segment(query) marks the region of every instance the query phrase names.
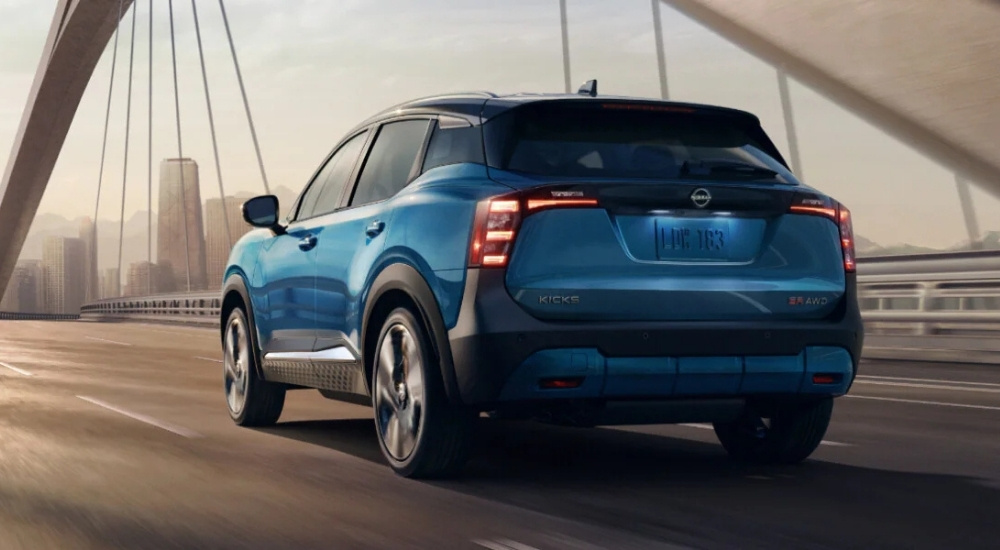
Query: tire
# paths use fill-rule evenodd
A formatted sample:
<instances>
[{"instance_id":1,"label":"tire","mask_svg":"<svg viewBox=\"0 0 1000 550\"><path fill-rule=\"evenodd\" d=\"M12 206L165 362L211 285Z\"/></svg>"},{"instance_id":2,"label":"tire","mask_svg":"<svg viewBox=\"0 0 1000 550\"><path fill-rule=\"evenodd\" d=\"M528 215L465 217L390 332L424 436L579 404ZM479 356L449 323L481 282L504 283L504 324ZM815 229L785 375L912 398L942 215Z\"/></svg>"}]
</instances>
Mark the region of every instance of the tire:
<instances>
[{"instance_id":1,"label":"tire","mask_svg":"<svg viewBox=\"0 0 1000 550\"><path fill-rule=\"evenodd\" d=\"M377 437L383 455L396 474L409 478L443 478L458 475L466 463L471 445L472 427L475 416L470 410L450 402L445 392L439 363L434 354L427 332L409 308L397 308L390 313L381 328L373 362L372 397Z\"/></svg>"},{"instance_id":2,"label":"tire","mask_svg":"<svg viewBox=\"0 0 1000 550\"><path fill-rule=\"evenodd\" d=\"M238 425L246 427L257 427L270 426L276 423L282 412L286 391L285 386L265 381L258 376L259 352L252 337L246 314L242 306L237 306L230 314L227 320L222 342L224 355L223 368L223 378L227 407L232 420Z\"/></svg>"},{"instance_id":3,"label":"tire","mask_svg":"<svg viewBox=\"0 0 1000 550\"><path fill-rule=\"evenodd\" d=\"M715 431L722 445L733 459L748 462L766 464L797 464L809 457L820 444L830 423L833 407L833 397L773 406L767 416L771 425L765 425L760 415L749 408L747 414L732 422L714 424Z\"/></svg>"}]
</instances>

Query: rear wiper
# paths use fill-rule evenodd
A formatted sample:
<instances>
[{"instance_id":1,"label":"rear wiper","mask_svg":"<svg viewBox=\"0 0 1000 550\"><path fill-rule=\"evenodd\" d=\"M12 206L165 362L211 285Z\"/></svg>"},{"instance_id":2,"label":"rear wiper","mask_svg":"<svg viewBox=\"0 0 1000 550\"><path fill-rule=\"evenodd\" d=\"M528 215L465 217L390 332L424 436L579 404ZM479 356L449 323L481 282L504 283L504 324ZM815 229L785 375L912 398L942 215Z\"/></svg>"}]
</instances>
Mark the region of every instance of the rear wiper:
<instances>
[{"instance_id":1,"label":"rear wiper","mask_svg":"<svg viewBox=\"0 0 1000 550\"><path fill-rule=\"evenodd\" d=\"M763 167L735 161L690 159L684 162L680 169L680 175L707 176L715 174L721 174L755 176L774 178L780 175L776 171Z\"/></svg>"}]
</instances>

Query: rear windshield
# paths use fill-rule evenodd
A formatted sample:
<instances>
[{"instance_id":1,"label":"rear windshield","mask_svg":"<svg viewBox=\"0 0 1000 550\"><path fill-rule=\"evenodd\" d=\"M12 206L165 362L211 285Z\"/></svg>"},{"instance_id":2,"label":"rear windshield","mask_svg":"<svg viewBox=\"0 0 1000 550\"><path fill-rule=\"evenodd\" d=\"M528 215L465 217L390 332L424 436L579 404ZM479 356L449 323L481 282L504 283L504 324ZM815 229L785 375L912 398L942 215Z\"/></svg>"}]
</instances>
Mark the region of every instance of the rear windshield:
<instances>
[{"instance_id":1,"label":"rear windshield","mask_svg":"<svg viewBox=\"0 0 1000 550\"><path fill-rule=\"evenodd\" d=\"M579 178L720 179L760 180L794 184L797 180L778 159L780 155L755 120L742 116L641 103L611 103L546 101L515 108L489 121L484 127L487 161L491 167L530 175Z\"/></svg>"}]
</instances>

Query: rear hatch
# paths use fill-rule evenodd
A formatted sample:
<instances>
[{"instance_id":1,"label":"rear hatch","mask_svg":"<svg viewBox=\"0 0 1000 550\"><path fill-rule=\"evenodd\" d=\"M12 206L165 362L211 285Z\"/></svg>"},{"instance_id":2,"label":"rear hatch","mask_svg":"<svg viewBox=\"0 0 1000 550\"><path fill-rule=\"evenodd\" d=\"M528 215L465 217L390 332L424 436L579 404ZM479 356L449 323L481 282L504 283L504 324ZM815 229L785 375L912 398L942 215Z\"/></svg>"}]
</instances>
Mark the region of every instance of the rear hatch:
<instances>
[{"instance_id":1,"label":"rear hatch","mask_svg":"<svg viewBox=\"0 0 1000 550\"><path fill-rule=\"evenodd\" d=\"M754 116L735 111L678 107L654 103L619 103L592 101L548 101L517 107L484 126L491 177L518 190L509 196L494 199L507 213L484 215L492 237L511 240L491 261L506 268L507 290L526 311L541 319L588 321L668 321L685 320L820 319L833 313L845 291L845 259L852 270L848 212L832 200L797 183Z\"/></svg>"}]
</instances>

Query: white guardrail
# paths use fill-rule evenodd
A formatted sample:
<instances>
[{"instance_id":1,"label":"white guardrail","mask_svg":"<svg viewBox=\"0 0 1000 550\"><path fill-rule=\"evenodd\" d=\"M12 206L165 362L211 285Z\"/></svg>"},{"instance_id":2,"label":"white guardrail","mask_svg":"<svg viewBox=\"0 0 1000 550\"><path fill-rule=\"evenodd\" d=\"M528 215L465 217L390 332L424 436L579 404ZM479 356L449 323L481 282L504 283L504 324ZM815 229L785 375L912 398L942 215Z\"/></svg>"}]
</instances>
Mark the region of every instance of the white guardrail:
<instances>
[{"instance_id":1,"label":"white guardrail","mask_svg":"<svg viewBox=\"0 0 1000 550\"><path fill-rule=\"evenodd\" d=\"M859 301L866 327L865 356L872 358L1000 363L1000 251L975 252L860 258L858 267ZM96 320L123 320L219 326L221 296L213 291L108 299L85 305L81 311L81 318Z\"/></svg>"}]
</instances>

